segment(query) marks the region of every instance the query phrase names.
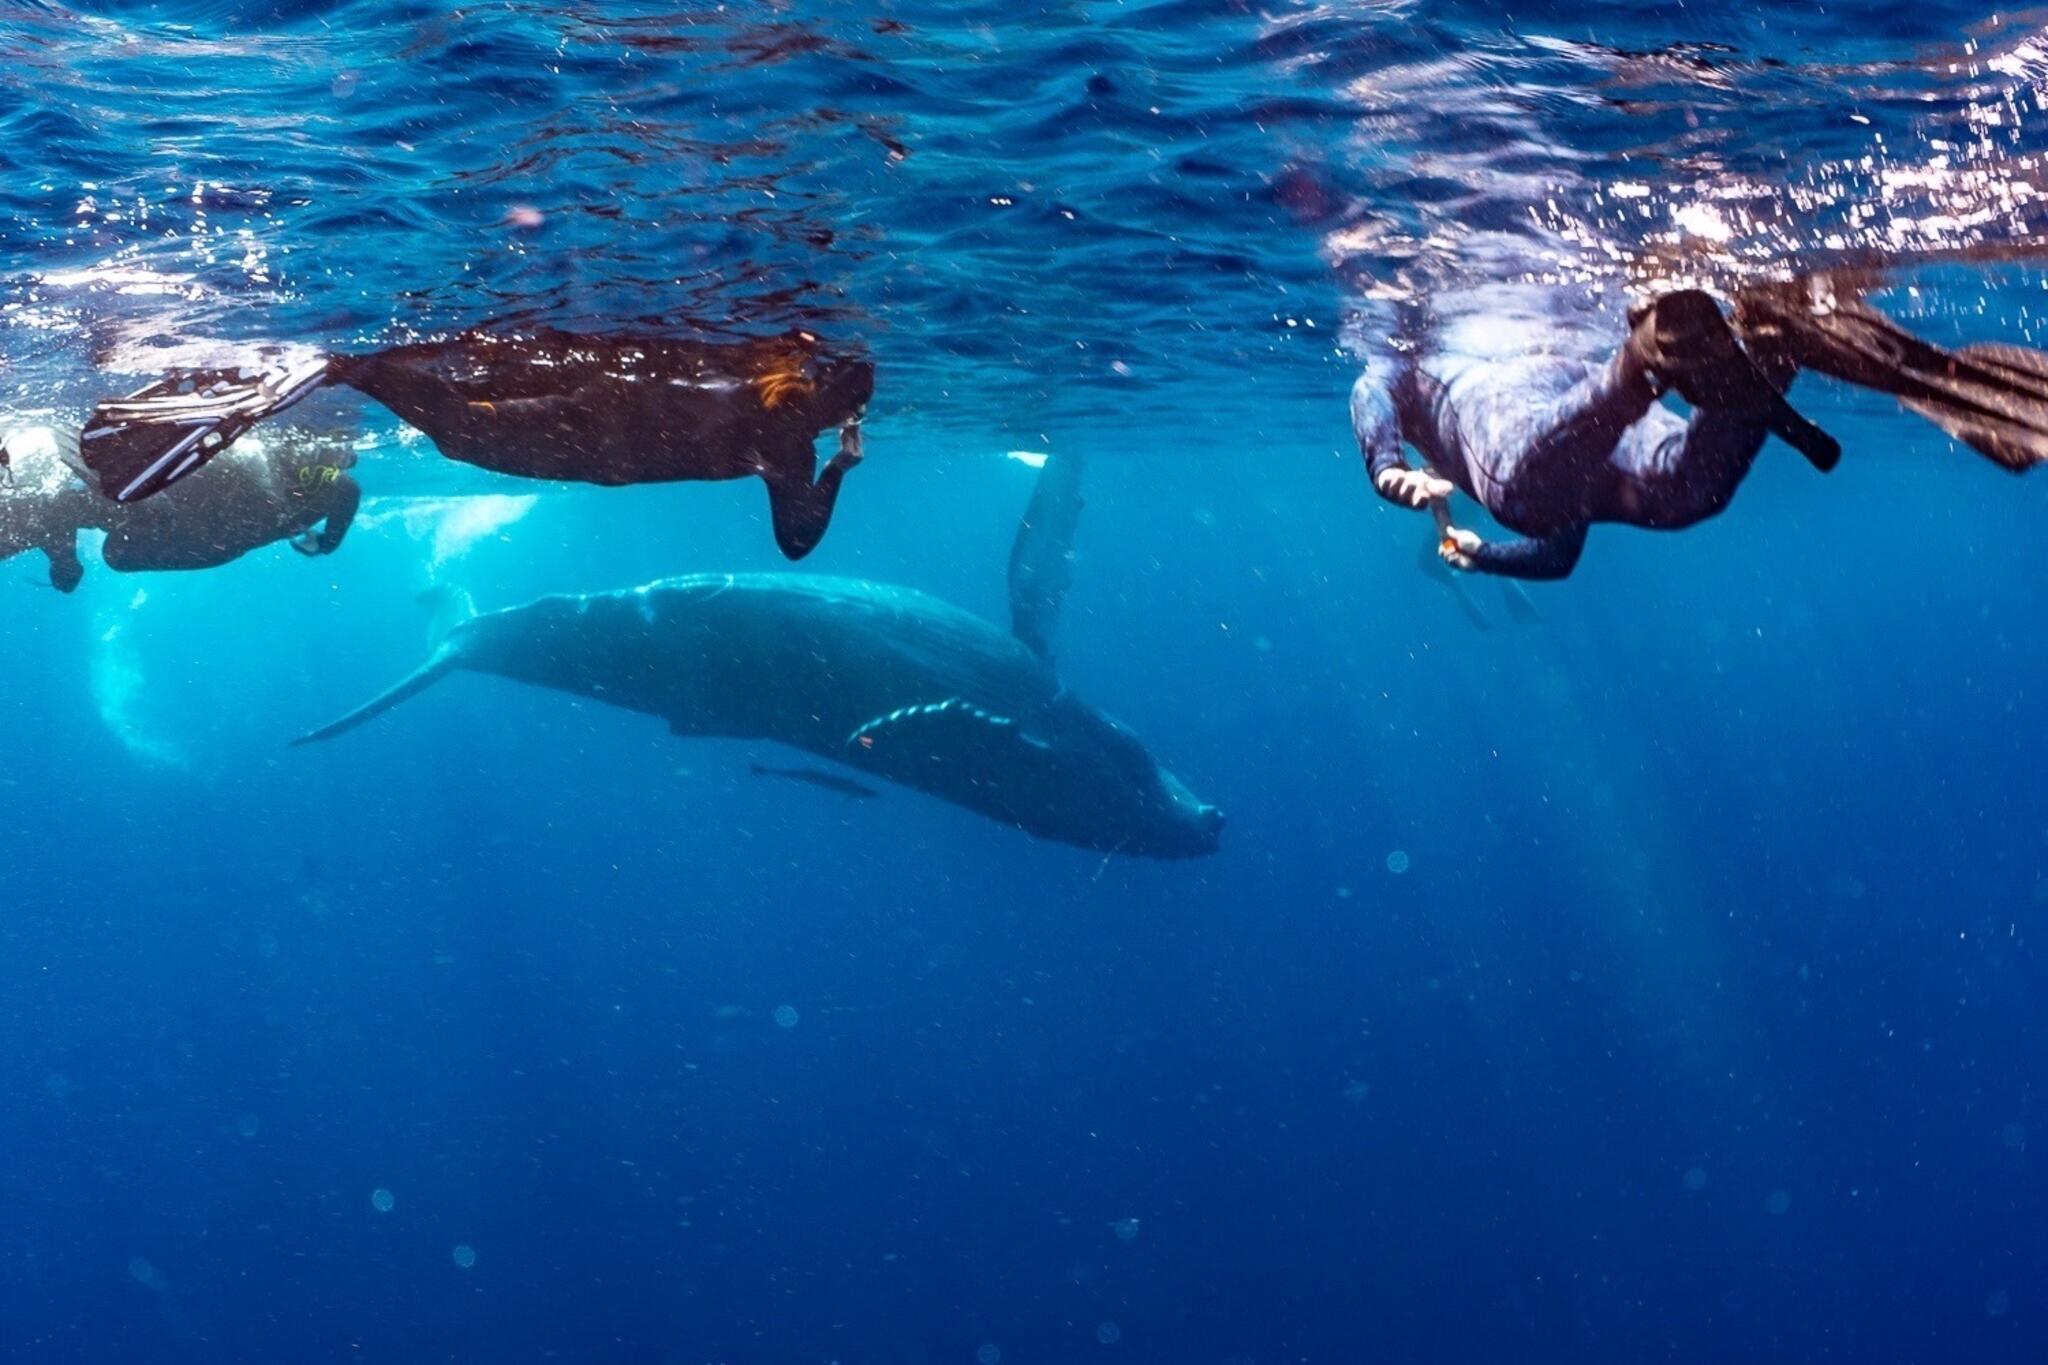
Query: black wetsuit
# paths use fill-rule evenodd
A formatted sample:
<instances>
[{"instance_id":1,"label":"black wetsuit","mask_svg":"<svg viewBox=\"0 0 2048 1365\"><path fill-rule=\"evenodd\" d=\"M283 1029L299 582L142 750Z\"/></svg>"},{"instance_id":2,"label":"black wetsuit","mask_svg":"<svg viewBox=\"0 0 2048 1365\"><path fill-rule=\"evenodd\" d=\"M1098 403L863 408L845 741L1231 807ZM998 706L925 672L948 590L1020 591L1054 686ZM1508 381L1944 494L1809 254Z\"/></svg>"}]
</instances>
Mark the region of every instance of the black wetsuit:
<instances>
[{"instance_id":1,"label":"black wetsuit","mask_svg":"<svg viewBox=\"0 0 2048 1365\"><path fill-rule=\"evenodd\" d=\"M1566 325L1558 336L1535 334L1509 320L1497 328L1462 330L1486 341L1465 353L1449 349L1412 357L1375 356L1352 389L1352 424L1376 486L1384 470L1407 468L1401 444L1411 444L1428 467L1482 504L1497 521L1528 539L1481 545L1469 558L1477 571L1528 579L1562 579L1574 568L1592 523L1611 522L1660 529L1688 527L1725 509L1769 433L1761 418L1702 408L1688 419L1660 405L1653 384L1618 354L1600 363L1557 353L1556 343L1585 335L1581 327ZM1501 354L1519 336L1529 342L1525 350ZM1782 386L1792 375L1788 367L1771 378Z\"/></svg>"}]
</instances>

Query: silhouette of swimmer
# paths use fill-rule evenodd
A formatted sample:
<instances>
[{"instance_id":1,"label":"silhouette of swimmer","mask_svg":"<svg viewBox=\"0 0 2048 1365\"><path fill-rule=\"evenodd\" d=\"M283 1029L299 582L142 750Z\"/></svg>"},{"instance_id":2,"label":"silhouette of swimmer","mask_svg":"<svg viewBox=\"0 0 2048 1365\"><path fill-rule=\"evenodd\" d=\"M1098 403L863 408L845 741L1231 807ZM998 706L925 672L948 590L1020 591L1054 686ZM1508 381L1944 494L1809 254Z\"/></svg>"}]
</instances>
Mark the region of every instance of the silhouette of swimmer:
<instances>
[{"instance_id":1,"label":"silhouette of swimmer","mask_svg":"<svg viewBox=\"0 0 2048 1365\"><path fill-rule=\"evenodd\" d=\"M1557 353L1539 330L1471 326L1455 332L1452 345L1425 355L1374 360L1353 387L1352 422L1376 490L1391 503L1430 510L1461 490L1526 539L1492 544L1442 518L1439 554L1455 568L1528 579L1562 579L1575 567L1591 524L1608 521L1665 530L1690 526L1724 510L1769 434L1778 433L1824 471L1840 457L1837 443L1793 411L1782 396L1796 369L1782 355L1745 352L1712 299L1697 290L1666 294L1631 316L1631 332L1617 353L1599 365ZM1689 419L1659 405L1661 395L1675 388L1694 408ZM1427 468L1414 470L1402 457L1404 439L1421 454ZM1457 343L1477 337L1484 341L1466 351Z\"/></svg>"},{"instance_id":2,"label":"silhouette of swimmer","mask_svg":"<svg viewBox=\"0 0 2048 1365\"><path fill-rule=\"evenodd\" d=\"M843 477L861 461L860 420L872 394L874 371L869 361L826 356L808 332L722 345L627 335L591 336L544 330L520 337L473 331L446 341L400 346L363 356L277 362L266 371L178 371L128 397L99 403L82 434L84 457L107 495L124 504L146 499L194 471L254 424L329 383L348 384L380 402L428 436L448 458L509 474L610 485L759 476L767 483L777 544L791 560L807 556L827 530ZM832 426L840 429L839 449L820 471L814 441Z\"/></svg>"},{"instance_id":3,"label":"silhouette of swimmer","mask_svg":"<svg viewBox=\"0 0 2048 1365\"><path fill-rule=\"evenodd\" d=\"M349 472L355 462L354 452L338 441L267 444L260 453L239 451L212 464L202 476L183 483L173 493L138 504L110 504L100 499L94 521L108 532L102 556L109 567L122 572L189 570L216 567L280 540L307 556L325 556L340 548L361 503L360 488Z\"/></svg>"},{"instance_id":4,"label":"silhouette of swimmer","mask_svg":"<svg viewBox=\"0 0 2048 1365\"><path fill-rule=\"evenodd\" d=\"M1968 346L1952 353L1911 336L1861 300L1869 275L1804 276L1738 293L1735 328L1701 290L1672 291L1631 312L1627 340L1604 364L1573 358L1535 315L1510 316L1490 325L1482 310L1471 310L1420 356L1375 356L1353 388L1352 423L1377 491L1389 502L1438 514L1440 557L1455 568L1524 579L1563 579L1576 565L1591 524L1609 522L1654 529L1683 529L1724 511L1769 435L1778 434L1824 473L1839 460L1839 444L1792 409L1782 395L1801 368L1889 394L2011 470L2048 460L2048 354L2002 344ZM1523 539L1493 544L1450 522L1445 500L1462 490ZM1674 389L1693 407L1689 418L1663 407L1658 399ZM1422 455L1426 468L1410 468L1401 454L1404 440ZM1560 314L1559 337L1574 329Z\"/></svg>"},{"instance_id":5,"label":"silhouette of swimmer","mask_svg":"<svg viewBox=\"0 0 2048 1365\"><path fill-rule=\"evenodd\" d=\"M240 451L171 494L141 507L110 504L82 482L61 434L47 449L12 453L18 476L0 488L0 559L38 548L49 558L51 584L67 594L77 587L85 571L77 549L77 534L89 527L107 532L102 556L108 567L125 572L197 569L218 566L281 539L308 555L332 554L346 536L360 501L360 489L348 472L354 452L328 441Z\"/></svg>"}]
</instances>

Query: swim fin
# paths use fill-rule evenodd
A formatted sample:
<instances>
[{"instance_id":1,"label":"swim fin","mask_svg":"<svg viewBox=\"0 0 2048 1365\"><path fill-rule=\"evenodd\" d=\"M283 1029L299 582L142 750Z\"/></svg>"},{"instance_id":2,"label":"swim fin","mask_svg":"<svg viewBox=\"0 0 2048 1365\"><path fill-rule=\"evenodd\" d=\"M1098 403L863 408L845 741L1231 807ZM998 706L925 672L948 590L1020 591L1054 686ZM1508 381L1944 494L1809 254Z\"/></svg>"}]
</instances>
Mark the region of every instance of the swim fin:
<instances>
[{"instance_id":1,"label":"swim fin","mask_svg":"<svg viewBox=\"0 0 2048 1365\"><path fill-rule=\"evenodd\" d=\"M1738 325L1760 345L1775 347L1801 367L1899 398L1902 404L2007 469L2021 471L2048 460L2048 354L2002 343L1971 344L1952 352L1914 336L1858 299L1835 297L1805 281L1746 290L1738 303Z\"/></svg>"},{"instance_id":2,"label":"swim fin","mask_svg":"<svg viewBox=\"0 0 2048 1365\"><path fill-rule=\"evenodd\" d=\"M262 419L290 407L330 379L330 364L325 358L269 370L179 370L128 396L98 403L80 434L80 455L105 495L124 504L152 496L192 473Z\"/></svg>"}]
</instances>

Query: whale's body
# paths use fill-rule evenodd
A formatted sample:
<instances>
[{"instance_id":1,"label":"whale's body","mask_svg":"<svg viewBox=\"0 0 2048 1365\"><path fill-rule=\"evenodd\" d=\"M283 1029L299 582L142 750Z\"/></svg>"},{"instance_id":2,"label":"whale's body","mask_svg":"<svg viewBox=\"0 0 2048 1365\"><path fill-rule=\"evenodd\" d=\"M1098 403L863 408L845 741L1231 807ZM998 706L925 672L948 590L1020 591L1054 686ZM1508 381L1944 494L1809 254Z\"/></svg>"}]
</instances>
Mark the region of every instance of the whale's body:
<instances>
[{"instance_id":1,"label":"whale's body","mask_svg":"<svg viewBox=\"0 0 2048 1365\"><path fill-rule=\"evenodd\" d=\"M452 628L427 664L374 701L306 738L321 740L351 729L458 669L495 674L659 716L679 735L775 741L851 768L913 787L1048 838L1095 849L1165 857L1195 856L1214 851L1223 817L1188 792L1124 726L1064 691L1047 661L1006 631L920 591L857 580L786 573L688 575L621 591L543 597L525 605L472 617Z\"/></svg>"}]
</instances>

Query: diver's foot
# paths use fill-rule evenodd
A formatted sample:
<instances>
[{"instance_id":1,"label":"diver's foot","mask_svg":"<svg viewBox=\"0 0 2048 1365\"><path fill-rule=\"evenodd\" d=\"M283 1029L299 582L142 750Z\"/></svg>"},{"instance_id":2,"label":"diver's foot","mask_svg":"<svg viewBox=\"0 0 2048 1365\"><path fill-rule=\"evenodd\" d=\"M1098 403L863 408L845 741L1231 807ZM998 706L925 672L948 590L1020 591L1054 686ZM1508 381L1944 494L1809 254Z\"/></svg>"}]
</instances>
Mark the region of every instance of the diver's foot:
<instances>
[{"instance_id":1,"label":"diver's foot","mask_svg":"<svg viewBox=\"0 0 2048 1365\"><path fill-rule=\"evenodd\" d=\"M1823 473L1834 467L1841 455L1839 443L1792 408L1784 397L1783 387L1742 347L1714 300L1700 290L1682 290L1663 295L1629 313L1633 330L1622 351L1625 365L1648 378L1655 390L1675 389L1695 408L1723 410L1756 420L1796 449ZM1788 384L1795 370L1783 357L1773 357L1773 368L1778 378Z\"/></svg>"},{"instance_id":2,"label":"diver's foot","mask_svg":"<svg viewBox=\"0 0 2048 1365\"><path fill-rule=\"evenodd\" d=\"M1742 347L1714 300L1701 290L1682 290L1666 294L1631 311L1632 332L1625 349L1629 357L1647 373L1658 390L1675 389L1693 406L1762 412L1773 408L1783 399Z\"/></svg>"}]
</instances>

